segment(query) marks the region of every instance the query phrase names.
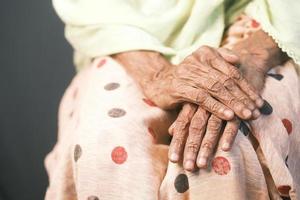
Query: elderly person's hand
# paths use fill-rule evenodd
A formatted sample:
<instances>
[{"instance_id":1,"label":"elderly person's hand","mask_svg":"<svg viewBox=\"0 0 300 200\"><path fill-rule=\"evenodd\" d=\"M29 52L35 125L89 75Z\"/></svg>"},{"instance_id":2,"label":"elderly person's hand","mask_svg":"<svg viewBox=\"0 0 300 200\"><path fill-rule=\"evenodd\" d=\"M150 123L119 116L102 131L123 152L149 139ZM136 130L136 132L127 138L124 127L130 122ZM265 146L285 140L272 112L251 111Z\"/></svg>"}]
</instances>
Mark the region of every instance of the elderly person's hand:
<instances>
[{"instance_id":1,"label":"elderly person's hand","mask_svg":"<svg viewBox=\"0 0 300 200\"><path fill-rule=\"evenodd\" d=\"M227 122L222 120L216 116L209 113L199 106L189 103L185 103L176 120L169 129L170 134L173 135L172 141L170 146L169 155L170 160L174 162L181 160L181 155L183 155L183 165L185 169L191 171L195 169L195 163L199 168L203 168L207 166L208 159L212 156L214 150L218 143L222 150L226 151L231 148L240 125L240 120L236 118ZM239 56L239 60L234 62L238 63L243 74L259 93L263 89L264 81L266 72L271 68L285 61L286 57L280 50L272 39L268 35L261 31L258 31L249 39L237 44L234 48L233 52L227 51L228 54L234 54ZM269 114L271 111L271 106L266 102L260 111L264 114Z\"/></svg>"},{"instance_id":2,"label":"elderly person's hand","mask_svg":"<svg viewBox=\"0 0 300 200\"><path fill-rule=\"evenodd\" d=\"M163 108L171 108L182 102L190 102L199 105L206 110L222 119L229 120L234 119L234 113L239 117L243 119L248 119L257 117L260 114L257 108L263 106L263 100L256 92L252 86L246 81L236 67L235 67L228 62L222 57L228 57L227 59L237 60L238 58L229 54L224 51L205 46L203 46L191 55L187 57L184 61L177 66L166 68L155 75L157 76L149 85L145 91L147 95L158 105Z\"/></svg>"}]
</instances>

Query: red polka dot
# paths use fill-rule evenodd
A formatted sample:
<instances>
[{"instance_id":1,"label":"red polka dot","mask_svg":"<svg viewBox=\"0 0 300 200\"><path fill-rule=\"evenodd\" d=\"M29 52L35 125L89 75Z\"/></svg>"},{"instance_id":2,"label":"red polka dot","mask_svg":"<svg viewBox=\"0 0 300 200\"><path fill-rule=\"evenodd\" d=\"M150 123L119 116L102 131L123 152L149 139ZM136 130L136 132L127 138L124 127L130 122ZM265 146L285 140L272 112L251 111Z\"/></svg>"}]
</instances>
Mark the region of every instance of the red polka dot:
<instances>
[{"instance_id":1,"label":"red polka dot","mask_svg":"<svg viewBox=\"0 0 300 200\"><path fill-rule=\"evenodd\" d=\"M151 127L148 127L148 131L150 135L154 138L156 138L156 135L154 131Z\"/></svg>"},{"instance_id":2,"label":"red polka dot","mask_svg":"<svg viewBox=\"0 0 300 200\"><path fill-rule=\"evenodd\" d=\"M106 59L102 59L97 65L97 68L99 68L103 66L106 62Z\"/></svg>"},{"instance_id":3,"label":"red polka dot","mask_svg":"<svg viewBox=\"0 0 300 200\"><path fill-rule=\"evenodd\" d=\"M286 119L282 119L282 122L286 129L289 135L292 131L292 124L290 120Z\"/></svg>"},{"instance_id":4,"label":"red polka dot","mask_svg":"<svg viewBox=\"0 0 300 200\"><path fill-rule=\"evenodd\" d=\"M277 188L280 194L283 195L288 196L289 194L289 192L291 188L289 185L284 185L280 186Z\"/></svg>"},{"instance_id":5,"label":"red polka dot","mask_svg":"<svg viewBox=\"0 0 300 200\"><path fill-rule=\"evenodd\" d=\"M126 151L124 147L118 146L119 147L115 147L112 152L111 155L112 160L117 164L122 164L127 160L127 156L128 156Z\"/></svg>"},{"instance_id":6,"label":"red polka dot","mask_svg":"<svg viewBox=\"0 0 300 200\"><path fill-rule=\"evenodd\" d=\"M251 26L254 28L256 28L260 26L260 25L256 20L252 20L251 22Z\"/></svg>"},{"instance_id":7,"label":"red polka dot","mask_svg":"<svg viewBox=\"0 0 300 200\"><path fill-rule=\"evenodd\" d=\"M143 101L150 106L155 107L157 106L155 103L148 99L144 98L143 97Z\"/></svg>"},{"instance_id":8,"label":"red polka dot","mask_svg":"<svg viewBox=\"0 0 300 200\"><path fill-rule=\"evenodd\" d=\"M229 173L230 169L231 169L229 161L224 157L218 156L219 157L215 157L212 163L212 168L214 169L215 173L216 173L220 175L227 175L225 174Z\"/></svg>"}]
</instances>

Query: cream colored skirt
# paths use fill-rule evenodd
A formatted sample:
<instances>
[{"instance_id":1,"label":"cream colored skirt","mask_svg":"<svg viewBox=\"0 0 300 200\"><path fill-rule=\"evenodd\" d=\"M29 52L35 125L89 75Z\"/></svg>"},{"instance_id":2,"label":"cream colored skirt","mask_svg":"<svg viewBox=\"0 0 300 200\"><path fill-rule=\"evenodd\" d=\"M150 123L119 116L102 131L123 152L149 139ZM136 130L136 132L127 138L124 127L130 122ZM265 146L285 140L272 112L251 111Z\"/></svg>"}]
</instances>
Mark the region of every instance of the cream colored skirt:
<instances>
[{"instance_id":1,"label":"cream colored skirt","mask_svg":"<svg viewBox=\"0 0 300 200\"><path fill-rule=\"evenodd\" d=\"M45 199L50 200L219 200L260 200L289 198L294 199L300 199L300 91L299 78L291 61L274 69L267 78L263 96L273 107L273 113L268 116L263 116L252 122L239 131L232 150L227 152L217 149L209 168L192 173L184 170L180 164L175 164L168 161L167 155L170 138L167 130L176 117L176 113L162 110L145 97L134 81L127 75L122 66L109 57L96 58L92 65L87 67L76 76L66 91L59 109L59 126L57 143L45 161L49 177L49 186L47 190Z\"/></svg>"}]
</instances>

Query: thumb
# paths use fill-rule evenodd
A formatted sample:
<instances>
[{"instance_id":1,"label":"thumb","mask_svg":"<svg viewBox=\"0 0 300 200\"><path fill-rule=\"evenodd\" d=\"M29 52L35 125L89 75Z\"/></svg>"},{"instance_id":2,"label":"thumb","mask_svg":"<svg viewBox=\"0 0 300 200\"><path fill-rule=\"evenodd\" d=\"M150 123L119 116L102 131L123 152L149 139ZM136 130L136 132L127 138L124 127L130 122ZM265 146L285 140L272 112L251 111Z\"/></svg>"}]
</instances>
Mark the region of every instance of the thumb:
<instances>
[{"instance_id":1,"label":"thumb","mask_svg":"<svg viewBox=\"0 0 300 200\"><path fill-rule=\"evenodd\" d=\"M232 51L226 48L218 48L218 53L228 62L232 64L238 64L239 62L239 57Z\"/></svg>"}]
</instances>

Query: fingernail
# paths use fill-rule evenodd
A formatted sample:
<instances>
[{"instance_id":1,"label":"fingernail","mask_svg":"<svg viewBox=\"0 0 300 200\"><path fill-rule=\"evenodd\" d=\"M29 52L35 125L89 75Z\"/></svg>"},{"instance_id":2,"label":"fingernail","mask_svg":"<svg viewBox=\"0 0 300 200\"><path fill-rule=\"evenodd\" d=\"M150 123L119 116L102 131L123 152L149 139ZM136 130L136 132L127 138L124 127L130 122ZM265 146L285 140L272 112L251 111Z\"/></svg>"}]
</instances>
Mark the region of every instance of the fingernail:
<instances>
[{"instance_id":1,"label":"fingernail","mask_svg":"<svg viewBox=\"0 0 300 200\"><path fill-rule=\"evenodd\" d=\"M198 162L198 166L201 167L207 166L206 165L206 158L202 157L201 156Z\"/></svg>"},{"instance_id":2,"label":"fingernail","mask_svg":"<svg viewBox=\"0 0 300 200\"><path fill-rule=\"evenodd\" d=\"M190 160L186 161L184 165L185 169L192 170L194 167L194 162Z\"/></svg>"},{"instance_id":3,"label":"fingernail","mask_svg":"<svg viewBox=\"0 0 300 200\"><path fill-rule=\"evenodd\" d=\"M170 157L170 160L176 162L174 161L178 161L179 157L178 154L174 153L172 153Z\"/></svg>"},{"instance_id":4,"label":"fingernail","mask_svg":"<svg viewBox=\"0 0 300 200\"><path fill-rule=\"evenodd\" d=\"M260 112L265 115L270 115L273 111L273 109L271 105L265 100L264 101L263 105L260 109Z\"/></svg>"},{"instance_id":5,"label":"fingernail","mask_svg":"<svg viewBox=\"0 0 300 200\"><path fill-rule=\"evenodd\" d=\"M261 115L261 114L258 109L255 109L253 112L253 118L256 119Z\"/></svg>"},{"instance_id":6,"label":"fingernail","mask_svg":"<svg viewBox=\"0 0 300 200\"><path fill-rule=\"evenodd\" d=\"M246 118L250 118L252 114L252 112L248 109L244 109L243 112L242 112L244 117Z\"/></svg>"},{"instance_id":7,"label":"fingernail","mask_svg":"<svg viewBox=\"0 0 300 200\"><path fill-rule=\"evenodd\" d=\"M264 105L264 101L260 98L255 101L256 105L260 108Z\"/></svg>"},{"instance_id":8,"label":"fingernail","mask_svg":"<svg viewBox=\"0 0 300 200\"><path fill-rule=\"evenodd\" d=\"M229 118L235 117L234 116L234 115L233 111L227 109L227 110L224 111L224 115Z\"/></svg>"},{"instance_id":9,"label":"fingernail","mask_svg":"<svg viewBox=\"0 0 300 200\"><path fill-rule=\"evenodd\" d=\"M226 151L227 149L228 151L230 147L230 143L226 142L222 145L222 149Z\"/></svg>"}]
</instances>

